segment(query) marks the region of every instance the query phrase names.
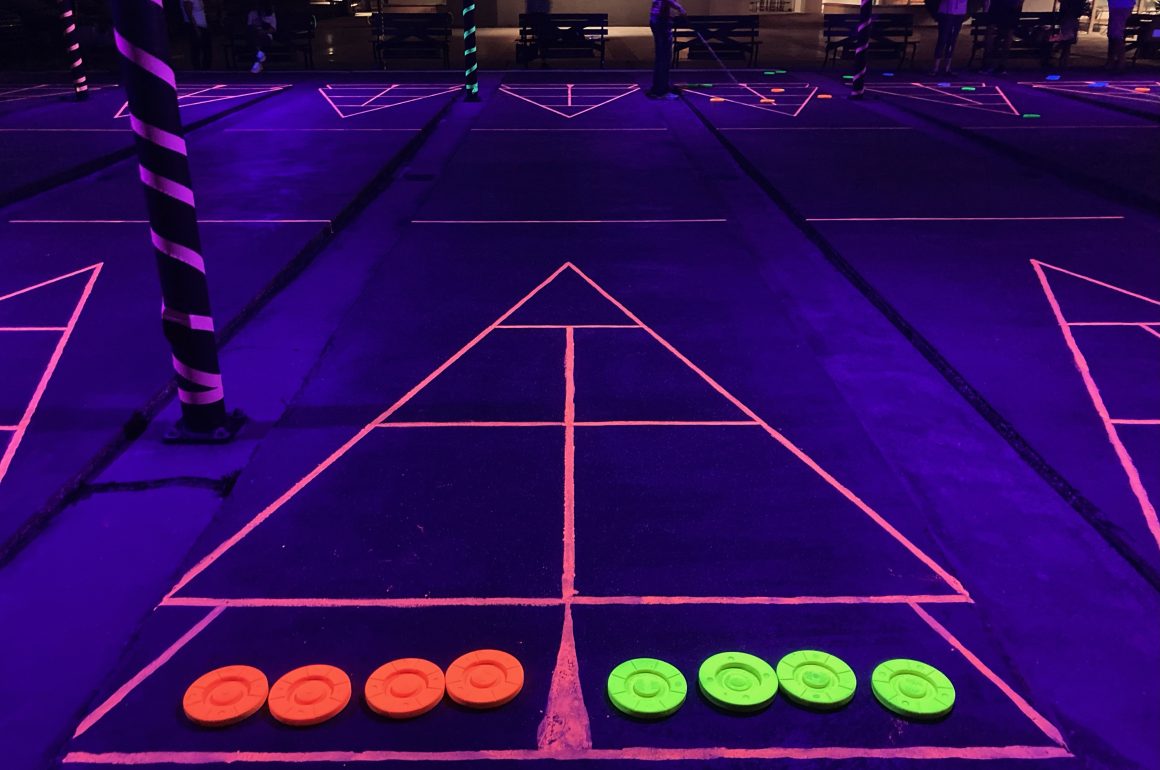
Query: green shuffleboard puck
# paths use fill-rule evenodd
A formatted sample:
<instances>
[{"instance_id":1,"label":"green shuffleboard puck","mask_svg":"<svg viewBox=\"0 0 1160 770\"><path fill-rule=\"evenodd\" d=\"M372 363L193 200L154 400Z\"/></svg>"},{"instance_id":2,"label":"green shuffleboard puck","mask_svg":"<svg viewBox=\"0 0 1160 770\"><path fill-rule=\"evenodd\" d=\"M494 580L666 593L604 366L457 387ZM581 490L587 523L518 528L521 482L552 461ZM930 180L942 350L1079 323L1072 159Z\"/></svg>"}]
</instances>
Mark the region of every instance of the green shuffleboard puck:
<instances>
[{"instance_id":1,"label":"green shuffleboard puck","mask_svg":"<svg viewBox=\"0 0 1160 770\"><path fill-rule=\"evenodd\" d=\"M802 650L790 653L779 661L776 671L782 691L789 700L809 709L830 711L841 708L851 701L855 693L857 680L853 670L842 660L825 652L814 650Z\"/></svg>"},{"instance_id":2,"label":"green shuffleboard puck","mask_svg":"<svg viewBox=\"0 0 1160 770\"><path fill-rule=\"evenodd\" d=\"M774 670L764 659L742 652L723 652L714 655L704 661L698 670L698 682L701 691L710 702L723 709L734 711L754 711L763 708L773 700L778 690L778 679Z\"/></svg>"},{"instance_id":3,"label":"green shuffleboard puck","mask_svg":"<svg viewBox=\"0 0 1160 770\"><path fill-rule=\"evenodd\" d=\"M642 718L663 718L675 713L685 701L687 692L687 681L679 670L667 662L650 658L636 658L621 663L609 674L607 686L608 695L614 706L625 714Z\"/></svg>"},{"instance_id":4,"label":"green shuffleboard puck","mask_svg":"<svg viewBox=\"0 0 1160 770\"><path fill-rule=\"evenodd\" d=\"M871 680L872 690L877 700L888 709L906 718L931 720L943 717L952 710L955 700L955 690L952 683L942 672L927 664L912 659L892 659L879 664L873 671Z\"/></svg>"}]
</instances>

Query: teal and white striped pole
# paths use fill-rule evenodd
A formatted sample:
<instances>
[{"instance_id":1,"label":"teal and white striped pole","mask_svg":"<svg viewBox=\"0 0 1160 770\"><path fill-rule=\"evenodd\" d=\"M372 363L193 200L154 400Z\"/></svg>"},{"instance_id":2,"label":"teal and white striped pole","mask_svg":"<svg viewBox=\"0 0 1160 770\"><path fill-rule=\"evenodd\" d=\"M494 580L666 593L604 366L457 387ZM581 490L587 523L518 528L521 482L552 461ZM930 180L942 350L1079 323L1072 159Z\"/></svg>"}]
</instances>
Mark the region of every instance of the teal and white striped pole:
<instances>
[{"instance_id":1,"label":"teal and white striped pole","mask_svg":"<svg viewBox=\"0 0 1160 770\"><path fill-rule=\"evenodd\" d=\"M473 101L478 99L478 63L476 37L477 28L475 19L476 3L472 0L465 0L462 13L464 30L463 36L464 46L465 80L465 90L467 94L467 99Z\"/></svg>"}]
</instances>

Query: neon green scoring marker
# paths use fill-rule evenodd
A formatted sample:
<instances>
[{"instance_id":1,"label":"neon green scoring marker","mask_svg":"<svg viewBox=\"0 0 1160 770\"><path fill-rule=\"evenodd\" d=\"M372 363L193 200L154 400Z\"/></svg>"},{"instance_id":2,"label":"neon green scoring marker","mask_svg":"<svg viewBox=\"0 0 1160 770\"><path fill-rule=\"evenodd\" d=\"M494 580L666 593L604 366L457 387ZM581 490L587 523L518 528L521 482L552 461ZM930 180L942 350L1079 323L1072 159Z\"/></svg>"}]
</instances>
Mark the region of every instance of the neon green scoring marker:
<instances>
[{"instance_id":1,"label":"neon green scoring marker","mask_svg":"<svg viewBox=\"0 0 1160 770\"><path fill-rule=\"evenodd\" d=\"M806 708L826 711L839 709L851 701L856 689L856 677L852 669L842 660L825 652L814 650L802 650L789 653L779 661L776 671L783 692L788 699Z\"/></svg>"},{"instance_id":2,"label":"neon green scoring marker","mask_svg":"<svg viewBox=\"0 0 1160 770\"><path fill-rule=\"evenodd\" d=\"M955 690L950 680L936 668L919 661L908 659L892 659L879 664L872 673L872 690L877 700L888 709L904 717L931 720L943 717L952 710L955 700Z\"/></svg>"},{"instance_id":3,"label":"neon green scoring marker","mask_svg":"<svg viewBox=\"0 0 1160 770\"><path fill-rule=\"evenodd\" d=\"M700 690L711 703L726 710L737 711L756 711L771 703L778 691L778 679L774 670L764 659L742 652L723 652L714 655L703 662L699 668L698 679Z\"/></svg>"},{"instance_id":4,"label":"neon green scoring marker","mask_svg":"<svg viewBox=\"0 0 1160 770\"><path fill-rule=\"evenodd\" d=\"M687 681L679 670L667 662L650 658L636 658L624 662L615 667L608 677L607 689L609 697L615 707L626 714L637 717L659 719L675 713L685 702L687 691Z\"/></svg>"}]
</instances>

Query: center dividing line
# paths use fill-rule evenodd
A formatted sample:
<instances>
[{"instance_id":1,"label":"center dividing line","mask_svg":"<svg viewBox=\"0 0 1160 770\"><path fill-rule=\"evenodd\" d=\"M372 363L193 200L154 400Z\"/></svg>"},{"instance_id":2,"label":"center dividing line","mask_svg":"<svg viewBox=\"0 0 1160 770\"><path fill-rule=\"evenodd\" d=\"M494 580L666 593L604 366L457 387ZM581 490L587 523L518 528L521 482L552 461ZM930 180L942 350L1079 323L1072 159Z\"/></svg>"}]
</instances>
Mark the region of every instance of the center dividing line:
<instances>
[{"instance_id":1,"label":"center dividing line","mask_svg":"<svg viewBox=\"0 0 1160 770\"><path fill-rule=\"evenodd\" d=\"M533 128L513 127L511 128L471 128L472 132L664 132L669 130L664 127L607 127L601 128L597 127L587 128L583 127L569 128Z\"/></svg>"},{"instance_id":2,"label":"center dividing line","mask_svg":"<svg viewBox=\"0 0 1160 770\"><path fill-rule=\"evenodd\" d=\"M570 326L565 328L566 341L564 366L565 388L564 417L564 473L563 508L564 515L563 544L563 571L561 585L562 597L567 604L575 595L575 576L576 572L575 551L575 430L576 425L575 388L575 340L574 329Z\"/></svg>"},{"instance_id":3,"label":"center dividing line","mask_svg":"<svg viewBox=\"0 0 1160 770\"><path fill-rule=\"evenodd\" d=\"M720 420L686 421L646 420L636 421L620 420L598 421L574 421L570 423L562 421L458 421L436 422L406 421L384 422L374 426L378 428L527 428L552 427L592 428L613 427L746 427L759 426L760 423L750 420Z\"/></svg>"},{"instance_id":4,"label":"center dividing line","mask_svg":"<svg viewBox=\"0 0 1160 770\"><path fill-rule=\"evenodd\" d=\"M577 605L590 606L750 605L754 606L813 605L948 604L973 603L971 597L960 594L925 594L805 596L683 596L679 595L605 596L575 595L566 601L561 597L336 597L171 597L161 601L161 606L217 608L370 608L413 609L443 607L553 607Z\"/></svg>"},{"instance_id":5,"label":"center dividing line","mask_svg":"<svg viewBox=\"0 0 1160 770\"><path fill-rule=\"evenodd\" d=\"M273 127L269 128L227 128L225 132L417 132L423 130L419 128L316 128L284 128Z\"/></svg>"},{"instance_id":6,"label":"center dividing line","mask_svg":"<svg viewBox=\"0 0 1160 770\"><path fill-rule=\"evenodd\" d=\"M68 327L47 326L41 327L27 326L29 327L0 327L0 332L59 332L66 331Z\"/></svg>"},{"instance_id":7,"label":"center dividing line","mask_svg":"<svg viewBox=\"0 0 1160 770\"><path fill-rule=\"evenodd\" d=\"M455 220L449 219L411 220L412 224L482 225L529 224L685 224L708 223L723 223L728 220L722 218L695 218L691 219L549 219L537 220L529 219L519 220L515 219L503 220Z\"/></svg>"}]
</instances>

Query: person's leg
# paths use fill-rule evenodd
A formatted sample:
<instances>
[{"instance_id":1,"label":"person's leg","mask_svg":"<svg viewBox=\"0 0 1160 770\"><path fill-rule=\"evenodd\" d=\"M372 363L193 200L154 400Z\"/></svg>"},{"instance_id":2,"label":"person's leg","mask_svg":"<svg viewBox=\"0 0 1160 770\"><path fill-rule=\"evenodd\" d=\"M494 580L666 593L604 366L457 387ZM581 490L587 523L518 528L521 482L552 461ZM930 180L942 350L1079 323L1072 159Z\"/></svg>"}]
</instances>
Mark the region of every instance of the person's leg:
<instances>
[{"instance_id":1,"label":"person's leg","mask_svg":"<svg viewBox=\"0 0 1160 770\"><path fill-rule=\"evenodd\" d=\"M952 74L952 64L958 38L965 20L965 15L954 15L949 17L944 54L943 72L947 74Z\"/></svg>"},{"instance_id":2,"label":"person's leg","mask_svg":"<svg viewBox=\"0 0 1160 770\"><path fill-rule=\"evenodd\" d=\"M1130 8L1113 8L1109 10L1108 31L1108 51L1107 68L1117 70L1122 69L1126 46L1125 36L1126 32L1126 22L1131 10Z\"/></svg>"},{"instance_id":3,"label":"person's leg","mask_svg":"<svg viewBox=\"0 0 1160 770\"><path fill-rule=\"evenodd\" d=\"M947 49L949 45L950 21L950 16L941 12L936 14L937 28L937 38L934 53L934 60L931 73L935 74L941 71L943 58L947 55Z\"/></svg>"},{"instance_id":4,"label":"person's leg","mask_svg":"<svg viewBox=\"0 0 1160 770\"><path fill-rule=\"evenodd\" d=\"M665 21L658 21L649 25L654 39L654 58L653 81L650 93L659 96L667 93L670 89L669 81L672 53L672 31L671 24Z\"/></svg>"}]
</instances>

